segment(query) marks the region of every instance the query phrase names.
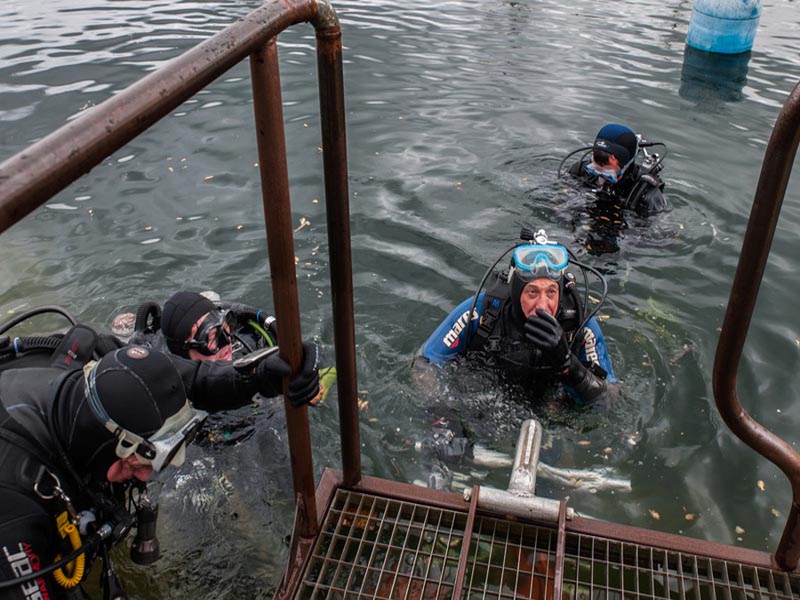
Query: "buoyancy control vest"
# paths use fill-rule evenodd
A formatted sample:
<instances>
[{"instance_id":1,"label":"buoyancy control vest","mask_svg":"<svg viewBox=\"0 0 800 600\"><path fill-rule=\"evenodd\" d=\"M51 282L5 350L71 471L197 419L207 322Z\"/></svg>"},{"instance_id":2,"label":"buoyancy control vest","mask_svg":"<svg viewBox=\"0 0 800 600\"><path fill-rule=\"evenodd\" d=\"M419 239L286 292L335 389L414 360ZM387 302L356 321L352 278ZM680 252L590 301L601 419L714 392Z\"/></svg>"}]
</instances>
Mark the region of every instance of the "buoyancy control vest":
<instances>
[{"instance_id":1,"label":"buoyancy control vest","mask_svg":"<svg viewBox=\"0 0 800 600\"><path fill-rule=\"evenodd\" d=\"M508 270L496 272L484 294L481 319L467 348L468 352L488 367L501 369L508 374L517 377L542 379L553 377L557 374L554 368L543 359L539 350L526 340L521 324L515 324L511 309L511 285L508 281ZM574 278L568 273L563 279L560 285L559 309L556 316L570 343L581 343L574 338L583 319L582 305L575 288Z\"/></svg>"}]
</instances>

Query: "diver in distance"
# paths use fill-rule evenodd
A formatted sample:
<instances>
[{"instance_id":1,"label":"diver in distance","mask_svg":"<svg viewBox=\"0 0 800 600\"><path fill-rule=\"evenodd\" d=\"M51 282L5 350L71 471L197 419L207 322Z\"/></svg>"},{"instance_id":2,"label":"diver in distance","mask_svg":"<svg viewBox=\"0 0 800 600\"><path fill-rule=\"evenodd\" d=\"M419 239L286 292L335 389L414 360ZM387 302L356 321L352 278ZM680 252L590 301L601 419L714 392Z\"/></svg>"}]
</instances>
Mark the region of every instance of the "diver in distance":
<instances>
[{"instance_id":1,"label":"diver in distance","mask_svg":"<svg viewBox=\"0 0 800 600\"><path fill-rule=\"evenodd\" d=\"M572 156L583 151L581 158L570 166L568 173L596 192L599 202L612 203L619 209L631 210L641 217L647 217L664 211L669 207L663 193L664 183L659 177L666 154L666 145L660 142L647 142L627 126L616 124L606 124L598 132L592 145L575 150L566 156L559 167L559 177L563 164ZM664 156L648 153L647 148L658 146L664 148ZM644 159L637 163L640 156Z\"/></svg>"},{"instance_id":2,"label":"diver in distance","mask_svg":"<svg viewBox=\"0 0 800 600\"><path fill-rule=\"evenodd\" d=\"M592 254L597 255L619 251L619 242L628 226L628 212L639 218L645 218L668 210L669 205L663 192L664 183L659 176L667 153L665 144L658 142L647 142L627 126L616 124L607 124L600 129L592 145L579 148L569 153L561 162L558 169L558 177L563 176L562 167L571 157L582 152L580 159L572 164L566 172L583 187L590 191L593 200L580 208L588 217L588 224L582 224L580 217L572 226L581 231L579 242ZM654 146L663 149L661 155L647 151ZM585 231L586 239L582 239Z\"/></svg>"},{"instance_id":3,"label":"diver in distance","mask_svg":"<svg viewBox=\"0 0 800 600\"><path fill-rule=\"evenodd\" d=\"M281 393L282 377L290 373L289 365L274 352L260 361L240 363L188 360L142 346L129 346L75 322L65 335L12 338L5 333L27 316L23 315L0 327L0 599L88 599L81 585L96 558L103 559L103 598L126 598L108 557L111 546L124 539L134 527L138 530L131 549L132 561L148 565L158 558L159 547L155 532L156 510L146 487L153 473L183 462L187 445L195 438L209 412L245 406L256 392L272 397ZM318 394L319 386L315 345L305 342L302 368L290 379L288 397L293 406L303 406Z\"/></svg>"}]
</instances>

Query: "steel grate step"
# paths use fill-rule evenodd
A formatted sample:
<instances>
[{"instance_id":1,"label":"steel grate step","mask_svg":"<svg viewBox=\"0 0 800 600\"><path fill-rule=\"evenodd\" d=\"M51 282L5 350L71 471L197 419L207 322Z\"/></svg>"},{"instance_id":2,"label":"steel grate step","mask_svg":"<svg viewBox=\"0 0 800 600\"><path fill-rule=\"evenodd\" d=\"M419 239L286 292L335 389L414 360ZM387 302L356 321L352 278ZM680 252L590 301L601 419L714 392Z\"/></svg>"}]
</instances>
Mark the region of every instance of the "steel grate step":
<instances>
[{"instance_id":1,"label":"steel grate step","mask_svg":"<svg viewBox=\"0 0 800 600\"><path fill-rule=\"evenodd\" d=\"M594 536L567 532L563 552L563 576L560 587L554 579L559 558L557 529L478 515L471 533L461 597L465 600L553 599L554 589L561 589L561 600L800 600L800 578L784 572ZM458 568L468 521L466 513L363 493L337 489L295 597L303 600L344 599L449 600L458 586Z\"/></svg>"}]
</instances>

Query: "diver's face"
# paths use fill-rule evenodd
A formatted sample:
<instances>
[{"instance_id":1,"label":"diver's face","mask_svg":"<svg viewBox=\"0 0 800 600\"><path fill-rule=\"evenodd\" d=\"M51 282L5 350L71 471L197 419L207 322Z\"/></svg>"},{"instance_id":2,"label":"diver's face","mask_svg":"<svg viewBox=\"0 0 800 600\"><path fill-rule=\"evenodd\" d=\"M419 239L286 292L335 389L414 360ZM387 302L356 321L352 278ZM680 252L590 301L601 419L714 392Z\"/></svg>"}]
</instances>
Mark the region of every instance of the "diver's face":
<instances>
[{"instance_id":1,"label":"diver's face","mask_svg":"<svg viewBox=\"0 0 800 600\"><path fill-rule=\"evenodd\" d=\"M207 339L198 341L205 341L209 350L214 353L210 355L204 354L194 349L189 349L188 354L190 359L203 361L208 360L223 360L227 361L232 359L232 345L229 343L219 347L217 345L217 334L218 328L214 327L208 331ZM188 340L194 340L204 321L207 316L207 314L200 317L193 325ZM231 333L229 325L226 322L221 325L227 334L227 339L230 340Z\"/></svg>"},{"instance_id":2,"label":"diver's face","mask_svg":"<svg viewBox=\"0 0 800 600\"><path fill-rule=\"evenodd\" d=\"M520 304L525 317L535 316L535 311L540 308L555 317L558 308L559 298L559 286L557 282L548 278L538 278L526 284L522 292L520 299Z\"/></svg>"},{"instance_id":3,"label":"diver's face","mask_svg":"<svg viewBox=\"0 0 800 600\"><path fill-rule=\"evenodd\" d=\"M152 466L142 461L135 454L131 456L119 459L110 466L107 472L107 478L109 482L123 482L137 479L140 481L148 481L153 473Z\"/></svg>"}]
</instances>

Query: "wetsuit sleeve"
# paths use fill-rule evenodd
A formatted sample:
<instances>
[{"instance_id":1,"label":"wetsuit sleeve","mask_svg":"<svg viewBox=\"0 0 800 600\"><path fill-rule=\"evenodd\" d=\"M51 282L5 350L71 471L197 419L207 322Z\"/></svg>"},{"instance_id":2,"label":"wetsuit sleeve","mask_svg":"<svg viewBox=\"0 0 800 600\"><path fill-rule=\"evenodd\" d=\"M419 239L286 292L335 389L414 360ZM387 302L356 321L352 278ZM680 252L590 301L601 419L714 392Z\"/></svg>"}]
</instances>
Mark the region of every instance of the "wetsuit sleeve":
<instances>
[{"instance_id":1,"label":"wetsuit sleeve","mask_svg":"<svg viewBox=\"0 0 800 600\"><path fill-rule=\"evenodd\" d=\"M237 372L228 361L197 361L184 359L170 354L170 358L180 373L189 399L196 408L211 411L216 411L241 407L251 402L253 396L259 391L266 396L273 396L281 393L280 387L274 390L260 389L254 378L244 376Z\"/></svg>"},{"instance_id":2,"label":"wetsuit sleeve","mask_svg":"<svg viewBox=\"0 0 800 600\"><path fill-rule=\"evenodd\" d=\"M470 336L475 334L482 311L484 294L481 293L478 298L473 318L469 319L469 311L473 301L472 297L465 300L455 308L437 328L423 345L422 356L433 364L443 364L451 360L464 350L467 336L467 325L469 326Z\"/></svg>"},{"instance_id":3,"label":"wetsuit sleeve","mask_svg":"<svg viewBox=\"0 0 800 600\"><path fill-rule=\"evenodd\" d=\"M605 344L604 337L596 321L592 318L584 329L584 336L583 343L578 356L571 354L569 366L563 378L567 391L578 404L595 404L606 407L610 406L609 386L617 382ZM602 378L602 373L598 373L600 369L606 372L606 377Z\"/></svg>"},{"instance_id":4,"label":"wetsuit sleeve","mask_svg":"<svg viewBox=\"0 0 800 600\"><path fill-rule=\"evenodd\" d=\"M0 490L0 504L3 508L2 522L0 522L0 580L5 581L39 571L52 563L52 552L57 543L58 534L55 530L54 518L47 514L41 507L26 496L9 490ZM18 585L0 589L0 600L60 599L65 597L63 588L57 585L50 574Z\"/></svg>"},{"instance_id":5,"label":"wetsuit sleeve","mask_svg":"<svg viewBox=\"0 0 800 600\"><path fill-rule=\"evenodd\" d=\"M606 342L604 336L596 319L591 318L584 329L584 339L579 356L582 361L596 364L606 372L606 380L610 383L617 383L617 381L608 352Z\"/></svg>"}]
</instances>

